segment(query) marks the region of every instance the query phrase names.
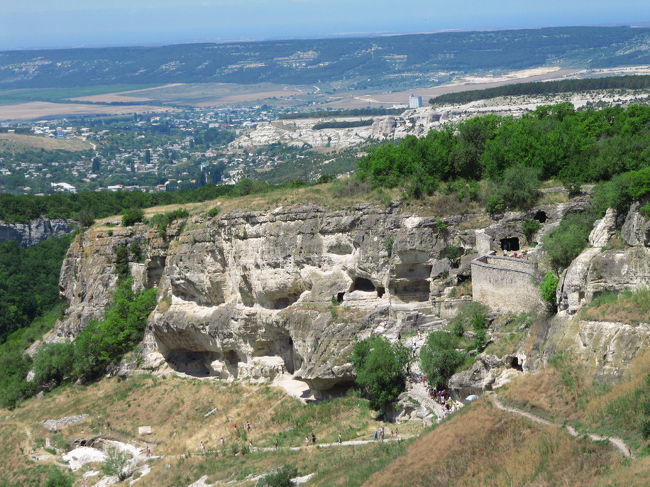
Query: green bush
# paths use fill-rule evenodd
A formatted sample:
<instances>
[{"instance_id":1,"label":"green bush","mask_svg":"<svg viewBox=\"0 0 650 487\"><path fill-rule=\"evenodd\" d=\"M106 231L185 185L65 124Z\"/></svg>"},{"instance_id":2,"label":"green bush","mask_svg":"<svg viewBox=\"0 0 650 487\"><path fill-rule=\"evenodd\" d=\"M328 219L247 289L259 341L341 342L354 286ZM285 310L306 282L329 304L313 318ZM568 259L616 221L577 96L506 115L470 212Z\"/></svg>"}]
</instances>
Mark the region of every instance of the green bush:
<instances>
[{"instance_id":1,"label":"green bush","mask_svg":"<svg viewBox=\"0 0 650 487\"><path fill-rule=\"evenodd\" d=\"M555 306L556 300L556 293L559 281L559 277L552 272L548 272L544 277L540 285L540 292L543 299L548 303L553 306Z\"/></svg>"},{"instance_id":2,"label":"green bush","mask_svg":"<svg viewBox=\"0 0 650 487\"><path fill-rule=\"evenodd\" d=\"M539 189L541 184L539 178L539 170L532 168L518 165L507 168L499 185L499 191L505 204L508 209L528 209L534 205L539 196Z\"/></svg>"},{"instance_id":3,"label":"green bush","mask_svg":"<svg viewBox=\"0 0 650 487\"><path fill-rule=\"evenodd\" d=\"M448 380L465 361L466 355L464 352L457 350L459 343L459 338L451 333L443 331L436 331L429 335L425 344L422 348L420 354L421 367L427 378L430 384L440 388L446 387Z\"/></svg>"},{"instance_id":4,"label":"green bush","mask_svg":"<svg viewBox=\"0 0 650 487\"><path fill-rule=\"evenodd\" d=\"M645 204L647 205L643 205L640 209L640 212L644 217L649 218L650 218L650 204Z\"/></svg>"},{"instance_id":5,"label":"green bush","mask_svg":"<svg viewBox=\"0 0 650 487\"><path fill-rule=\"evenodd\" d=\"M127 246L123 244L116 247L115 254L115 272L118 277L118 280L123 280L128 279L130 274L129 265L129 254Z\"/></svg>"},{"instance_id":6,"label":"green bush","mask_svg":"<svg viewBox=\"0 0 650 487\"><path fill-rule=\"evenodd\" d=\"M268 474L258 481L258 487L291 487L293 484L291 479L298 476L298 471L296 467L292 465L283 465L278 471Z\"/></svg>"},{"instance_id":7,"label":"green bush","mask_svg":"<svg viewBox=\"0 0 650 487\"><path fill-rule=\"evenodd\" d=\"M157 228L159 236L163 238L166 236L166 231L168 226L177 219L181 219L189 217L189 214L187 210L183 208L173 211L155 215L151 218L150 223Z\"/></svg>"},{"instance_id":8,"label":"green bush","mask_svg":"<svg viewBox=\"0 0 650 487\"><path fill-rule=\"evenodd\" d=\"M208 216L212 218L217 216L220 212L222 210L218 207L212 207L207 213Z\"/></svg>"},{"instance_id":9,"label":"green bush","mask_svg":"<svg viewBox=\"0 0 650 487\"><path fill-rule=\"evenodd\" d=\"M450 324L451 330L460 330L462 326L463 330L471 329L476 330L487 329L489 325L488 320L488 316L490 309L486 306L477 302L471 302L462 306L455 317L451 320Z\"/></svg>"},{"instance_id":10,"label":"green bush","mask_svg":"<svg viewBox=\"0 0 650 487\"><path fill-rule=\"evenodd\" d=\"M108 476L117 476L120 481L125 480L129 474L128 469L132 456L127 452L114 447L109 447L106 452L106 459L102 466L103 473Z\"/></svg>"},{"instance_id":11,"label":"green bush","mask_svg":"<svg viewBox=\"0 0 650 487\"><path fill-rule=\"evenodd\" d=\"M384 414L389 405L394 402L405 389L406 379L405 372L410 361L410 353L404 346L399 343L392 344L381 337L373 336L355 344L350 359L356 371L356 382L369 400L372 408Z\"/></svg>"},{"instance_id":12,"label":"green bush","mask_svg":"<svg viewBox=\"0 0 650 487\"><path fill-rule=\"evenodd\" d=\"M488 197L486 203L486 211L492 215L503 213L506 209L506 202L501 194L493 194Z\"/></svg>"},{"instance_id":13,"label":"green bush","mask_svg":"<svg viewBox=\"0 0 650 487\"><path fill-rule=\"evenodd\" d=\"M70 376L73 368L74 358L74 345L71 343L53 344L44 345L35 356L33 361L34 379L34 383L39 387L48 385L57 386Z\"/></svg>"},{"instance_id":14,"label":"green bush","mask_svg":"<svg viewBox=\"0 0 650 487\"><path fill-rule=\"evenodd\" d=\"M533 236L538 232L541 227L541 223L534 219L526 219L522 224L522 232L525 236L528 242L532 242Z\"/></svg>"},{"instance_id":15,"label":"green bush","mask_svg":"<svg viewBox=\"0 0 650 487\"><path fill-rule=\"evenodd\" d=\"M55 467L53 467L48 476L44 485L44 487L72 487L74 482L74 477L68 473L61 470Z\"/></svg>"},{"instance_id":16,"label":"green bush","mask_svg":"<svg viewBox=\"0 0 650 487\"><path fill-rule=\"evenodd\" d=\"M123 210L122 215L122 225L126 227L131 226L137 223L143 222L144 218L144 211L139 208L131 208Z\"/></svg>"},{"instance_id":17,"label":"green bush","mask_svg":"<svg viewBox=\"0 0 650 487\"><path fill-rule=\"evenodd\" d=\"M583 212L581 213L568 215L562 221L558 227L545 236L544 241L544 248L548 255L551 264L557 271L568 267L575 258L588 246L589 242L588 238L593 226L595 218L591 212Z\"/></svg>"}]
</instances>

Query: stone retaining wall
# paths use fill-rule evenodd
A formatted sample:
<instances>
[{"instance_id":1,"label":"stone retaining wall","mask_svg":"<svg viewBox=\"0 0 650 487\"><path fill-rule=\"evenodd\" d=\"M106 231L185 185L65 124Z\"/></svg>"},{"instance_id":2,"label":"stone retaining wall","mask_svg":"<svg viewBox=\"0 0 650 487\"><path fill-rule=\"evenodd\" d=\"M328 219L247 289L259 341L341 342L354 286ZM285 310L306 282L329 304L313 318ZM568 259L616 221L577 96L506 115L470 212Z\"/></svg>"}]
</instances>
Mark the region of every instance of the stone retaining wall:
<instances>
[{"instance_id":1,"label":"stone retaining wall","mask_svg":"<svg viewBox=\"0 0 650 487\"><path fill-rule=\"evenodd\" d=\"M471 267L473 300L480 302L495 310L506 312L526 312L538 309L542 304L538 287L535 281L536 272L534 266L526 261L520 259L494 256L482 256L472 261Z\"/></svg>"}]
</instances>

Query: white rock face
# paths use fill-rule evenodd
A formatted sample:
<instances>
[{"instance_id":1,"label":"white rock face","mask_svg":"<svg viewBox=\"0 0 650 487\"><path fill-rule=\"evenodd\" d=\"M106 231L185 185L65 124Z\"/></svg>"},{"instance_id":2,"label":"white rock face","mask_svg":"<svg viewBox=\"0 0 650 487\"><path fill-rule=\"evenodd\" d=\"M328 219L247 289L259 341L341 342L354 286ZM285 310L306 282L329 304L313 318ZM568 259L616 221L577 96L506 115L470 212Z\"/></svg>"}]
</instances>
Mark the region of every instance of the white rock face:
<instances>
[{"instance_id":1,"label":"white rock face","mask_svg":"<svg viewBox=\"0 0 650 487\"><path fill-rule=\"evenodd\" d=\"M37 219L25 224L11 224L0 221L0 242L9 241L16 241L22 246L26 247L35 245L52 236L61 236L72 232L76 226L76 222L71 220L59 219Z\"/></svg>"},{"instance_id":2,"label":"white rock face","mask_svg":"<svg viewBox=\"0 0 650 487\"><path fill-rule=\"evenodd\" d=\"M614 234L616 223L616 212L610 208L602 219L596 221L593 229L589 236L589 242L592 247L601 248L606 245Z\"/></svg>"},{"instance_id":3,"label":"white rock face","mask_svg":"<svg viewBox=\"0 0 650 487\"><path fill-rule=\"evenodd\" d=\"M103 463L106 459L106 454L102 451L95 448L87 447L79 447L69 452L62 457L64 461L68 463L72 471L80 470L85 465L89 463Z\"/></svg>"}]
</instances>

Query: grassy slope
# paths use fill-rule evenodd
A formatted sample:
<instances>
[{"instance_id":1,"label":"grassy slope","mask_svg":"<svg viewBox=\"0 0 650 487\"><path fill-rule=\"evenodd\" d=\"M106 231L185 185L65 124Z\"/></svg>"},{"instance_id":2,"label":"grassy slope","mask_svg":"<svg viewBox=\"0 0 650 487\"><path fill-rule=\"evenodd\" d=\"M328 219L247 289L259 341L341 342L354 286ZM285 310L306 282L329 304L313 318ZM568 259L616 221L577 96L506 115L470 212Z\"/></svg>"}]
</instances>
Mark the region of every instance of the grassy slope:
<instances>
[{"instance_id":1,"label":"grassy slope","mask_svg":"<svg viewBox=\"0 0 650 487\"><path fill-rule=\"evenodd\" d=\"M55 435L42 427L42 420L89 413L90 418L83 423L66 428L60 434L65 441L97 435L138 444L143 440L152 442L153 454L171 455L166 459L152 462L153 472L141 480L137 485L157 487L190 483L207 473L211 481L240 479L250 474L260 475L286 463L295 463L303 475L317 471L319 480L314 485L359 485L373 471L383 466L402 450L401 446L372 445L346 448L340 451L328 449L293 452L282 449L278 452L263 452L244 457L231 455L229 448L237 440L242 446L246 440L235 437L233 423L243 426L247 420L252 423L251 438L255 447L272 446L277 437L282 446L300 446L306 434L315 432L320 442L334 442L339 431L346 440L358 438L369 439L379 424L375 421L366 401L353 396L333 400L314 405L303 405L277 388L177 378L158 379L148 376L138 376L127 380L107 379L88 387L68 386L49 394L43 399L32 399L14 411L0 410L0 417L5 418L0 425L0 482L5 477L11 485L26 485L26 479L38 476L37 463L29 460L33 447L47 437L54 439ZM180 458L180 454L198 451L200 442L205 441L208 449L216 449L221 435L227 440L228 456L193 456L189 459ZM142 438L137 437L137 427L143 425L152 425L153 435ZM419 433L421 426L411 425L400 428L400 434ZM205 419L204 414L216 407L217 412ZM42 449L36 449L33 454L46 454ZM172 469L163 467L168 462Z\"/></svg>"},{"instance_id":2,"label":"grassy slope","mask_svg":"<svg viewBox=\"0 0 650 487\"><path fill-rule=\"evenodd\" d=\"M364 485L369 486L442 486L457 485L514 486L525 485L546 486L569 485L593 485L600 476L619 467L622 463L620 456L608 446L586 440L575 440L558 428L549 428L497 410L484 400L441 425L414 442L403 455L397 459L386 469L373 475Z\"/></svg>"}]
</instances>

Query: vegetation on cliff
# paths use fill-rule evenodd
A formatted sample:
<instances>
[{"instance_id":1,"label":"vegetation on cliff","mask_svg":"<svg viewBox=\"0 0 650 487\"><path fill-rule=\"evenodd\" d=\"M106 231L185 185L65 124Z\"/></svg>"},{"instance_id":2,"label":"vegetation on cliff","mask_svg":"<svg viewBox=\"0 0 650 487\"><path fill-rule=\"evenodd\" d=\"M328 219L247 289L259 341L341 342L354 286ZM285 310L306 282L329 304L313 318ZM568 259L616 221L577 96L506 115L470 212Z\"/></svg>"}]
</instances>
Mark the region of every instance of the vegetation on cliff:
<instances>
[{"instance_id":1,"label":"vegetation on cliff","mask_svg":"<svg viewBox=\"0 0 650 487\"><path fill-rule=\"evenodd\" d=\"M414 185L421 188L420 194L431 194L442 181L490 179L497 184L492 194L492 207L521 208L530 204L530 199L507 198L519 188L515 183L528 180L534 185L535 175L542 180L557 178L569 184L573 182L600 182L629 171L642 171L650 165L650 106L611 107L600 110L575 110L569 102L552 106L542 106L518 119L491 115L471 119L454 126L447 126L422 138L410 136L398 143L389 143L373 149L359 163L359 177L374 187L403 187L407 189ZM615 183L624 195L639 195L638 187L623 175ZM523 178L512 177L512 168L522 168L531 173ZM641 175L633 177L636 182Z\"/></svg>"},{"instance_id":2,"label":"vegetation on cliff","mask_svg":"<svg viewBox=\"0 0 650 487\"><path fill-rule=\"evenodd\" d=\"M355 368L356 372L356 383L368 398L372 407L383 414L405 389L407 368L411 358L408 350L398 342L392 344L388 341L378 336L373 336L355 344L350 360Z\"/></svg>"},{"instance_id":3,"label":"vegetation on cliff","mask_svg":"<svg viewBox=\"0 0 650 487\"><path fill-rule=\"evenodd\" d=\"M58 288L59 269L72 238L71 236L64 236L59 238L51 238L31 247L24 248L13 242L0 242L0 343L4 342L9 334L28 325L36 318L52 308L59 301Z\"/></svg>"}]
</instances>

